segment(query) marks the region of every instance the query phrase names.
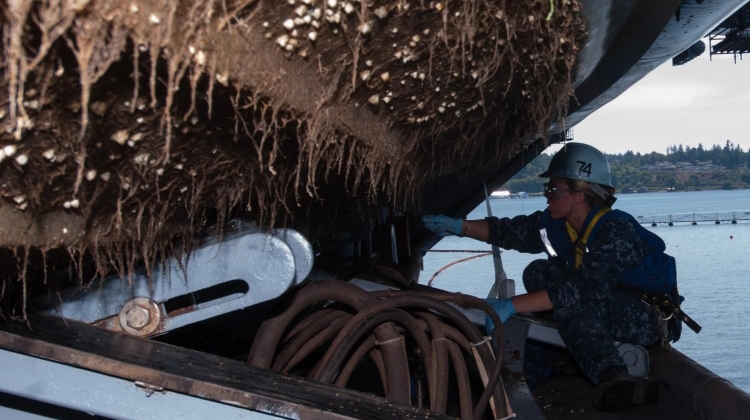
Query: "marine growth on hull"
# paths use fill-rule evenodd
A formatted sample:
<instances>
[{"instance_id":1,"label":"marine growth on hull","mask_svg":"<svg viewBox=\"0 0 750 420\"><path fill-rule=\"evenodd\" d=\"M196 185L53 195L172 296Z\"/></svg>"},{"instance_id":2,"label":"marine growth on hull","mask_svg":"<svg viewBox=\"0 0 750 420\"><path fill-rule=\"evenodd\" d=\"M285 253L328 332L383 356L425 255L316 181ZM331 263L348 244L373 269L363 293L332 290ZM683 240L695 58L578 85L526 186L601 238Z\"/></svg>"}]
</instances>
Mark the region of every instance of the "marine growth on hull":
<instances>
[{"instance_id":1,"label":"marine growth on hull","mask_svg":"<svg viewBox=\"0 0 750 420\"><path fill-rule=\"evenodd\" d=\"M575 55L585 36L578 1L444 1L236 0L232 1L122 0L20 0L2 4L4 74L0 117L0 296L3 315L22 316L26 296L35 291L53 289L53 277L65 276L84 285L114 271L125 277L137 266L152 267L156 261L189 251L206 225L221 226L229 216L251 219L262 226L294 226L312 241L342 213L364 218L376 205L417 210L423 182L465 168L499 164L545 132L552 122L563 117L572 90L571 76Z\"/></svg>"}]
</instances>

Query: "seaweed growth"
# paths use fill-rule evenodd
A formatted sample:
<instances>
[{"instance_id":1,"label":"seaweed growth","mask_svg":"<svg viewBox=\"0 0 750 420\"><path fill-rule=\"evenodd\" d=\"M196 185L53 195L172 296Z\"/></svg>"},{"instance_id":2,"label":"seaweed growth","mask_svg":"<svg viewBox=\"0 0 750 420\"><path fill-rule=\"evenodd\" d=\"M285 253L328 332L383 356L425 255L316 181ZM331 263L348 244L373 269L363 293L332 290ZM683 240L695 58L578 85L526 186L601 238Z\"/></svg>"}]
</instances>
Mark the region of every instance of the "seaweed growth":
<instances>
[{"instance_id":1,"label":"seaweed growth","mask_svg":"<svg viewBox=\"0 0 750 420\"><path fill-rule=\"evenodd\" d=\"M41 273L46 279L48 260L29 272L26 255L35 250L65 249L73 261L92 260L94 277L114 270L124 273L141 261L149 267L158 258L189 249L196 231L237 211L248 213L262 225L291 224L306 232L339 209L365 211L372 203L414 207L424 181L466 167L498 164L547 131L553 119L562 117L571 92L571 71L583 33L579 2L572 0L487 1L325 0L19 0L3 4L3 105L0 115L0 247L13 255L2 268L2 294L20 278Z\"/></svg>"}]
</instances>

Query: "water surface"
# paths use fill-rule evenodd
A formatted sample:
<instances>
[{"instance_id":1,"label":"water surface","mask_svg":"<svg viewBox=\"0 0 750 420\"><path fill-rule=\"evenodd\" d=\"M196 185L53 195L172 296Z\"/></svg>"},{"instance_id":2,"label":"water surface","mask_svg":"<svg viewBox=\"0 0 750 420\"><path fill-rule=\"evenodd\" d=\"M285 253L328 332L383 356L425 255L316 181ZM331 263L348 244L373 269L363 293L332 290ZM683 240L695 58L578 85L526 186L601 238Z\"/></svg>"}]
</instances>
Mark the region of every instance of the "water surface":
<instances>
[{"instance_id":1,"label":"water surface","mask_svg":"<svg viewBox=\"0 0 750 420\"><path fill-rule=\"evenodd\" d=\"M667 252L676 258L680 293L687 298L681 307L704 328L699 334L694 334L688 327L683 327L682 339L673 345L685 354L750 393L750 359L747 355L750 339L750 222L740 220L738 224L701 222L694 226L689 223L678 223L673 226L646 227L663 238L667 245ZM646 218L653 215L719 212L750 212L750 190L732 190L619 195L615 208ZM493 280L493 265L490 257L482 257L453 265L434 278L433 285L440 288L486 298ZM542 196L524 199L491 199L493 216L510 217L520 214L527 214L546 208L546 201ZM504 267L509 278L516 279L516 293L524 293L521 277L524 268L532 260L547 256L523 254L513 251L504 251L502 255ZM425 283L439 269L452 262L473 254L432 252L426 255L420 282ZM434 249L439 250L490 250L487 244L469 239L450 237L442 240ZM486 205L482 204L469 215L468 219L480 219L486 217Z\"/></svg>"}]
</instances>

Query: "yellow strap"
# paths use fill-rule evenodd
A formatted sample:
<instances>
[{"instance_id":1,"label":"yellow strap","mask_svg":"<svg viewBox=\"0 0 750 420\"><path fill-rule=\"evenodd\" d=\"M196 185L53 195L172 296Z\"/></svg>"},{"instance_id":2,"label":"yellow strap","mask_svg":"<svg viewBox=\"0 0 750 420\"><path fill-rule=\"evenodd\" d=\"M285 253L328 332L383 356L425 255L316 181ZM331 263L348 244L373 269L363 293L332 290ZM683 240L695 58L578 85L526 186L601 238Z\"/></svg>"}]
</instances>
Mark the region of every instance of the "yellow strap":
<instances>
[{"instance_id":1,"label":"yellow strap","mask_svg":"<svg viewBox=\"0 0 750 420\"><path fill-rule=\"evenodd\" d=\"M566 225L569 237L571 241L575 246L575 268L577 269L581 263L586 251L586 244L589 236L593 228L603 215L612 209L604 207L597 212L590 222L583 236L579 241L578 235L574 228L566 220Z\"/></svg>"}]
</instances>

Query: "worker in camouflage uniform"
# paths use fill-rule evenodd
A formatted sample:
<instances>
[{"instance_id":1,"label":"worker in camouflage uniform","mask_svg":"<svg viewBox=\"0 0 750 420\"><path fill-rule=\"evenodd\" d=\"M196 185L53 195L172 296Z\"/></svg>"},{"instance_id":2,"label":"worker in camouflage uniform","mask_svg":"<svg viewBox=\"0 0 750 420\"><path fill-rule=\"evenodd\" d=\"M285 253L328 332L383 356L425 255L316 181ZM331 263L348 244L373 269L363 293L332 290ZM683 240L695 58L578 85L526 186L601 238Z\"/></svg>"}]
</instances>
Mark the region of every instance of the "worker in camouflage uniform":
<instances>
[{"instance_id":1,"label":"worker in camouflage uniform","mask_svg":"<svg viewBox=\"0 0 750 420\"><path fill-rule=\"evenodd\" d=\"M528 253L548 253L549 259L532 261L522 275L527 293L507 299L487 299L504 322L517 312L539 312L553 309L559 333L573 357L587 378L597 386L592 396L592 406L603 411L620 411L634 404L646 404L658 401L658 383L630 376L614 341L619 341L648 347L661 343L662 336L657 315L653 308L630 294L615 289L628 270L641 264L651 249L642 236L643 229L631 216L619 211L611 211L613 217L605 217L614 201L609 165L604 155L592 146L570 142L554 156L547 171L539 176L550 178L543 191L549 208L529 215L498 219L492 216L484 220L465 221L444 216L423 216L424 226L441 236L454 235L470 237L507 249ZM651 241L663 243L657 236L649 232ZM598 233L590 237L594 225ZM489 320L488 330L495 329Z\"/></svg>"}]
</instances>

